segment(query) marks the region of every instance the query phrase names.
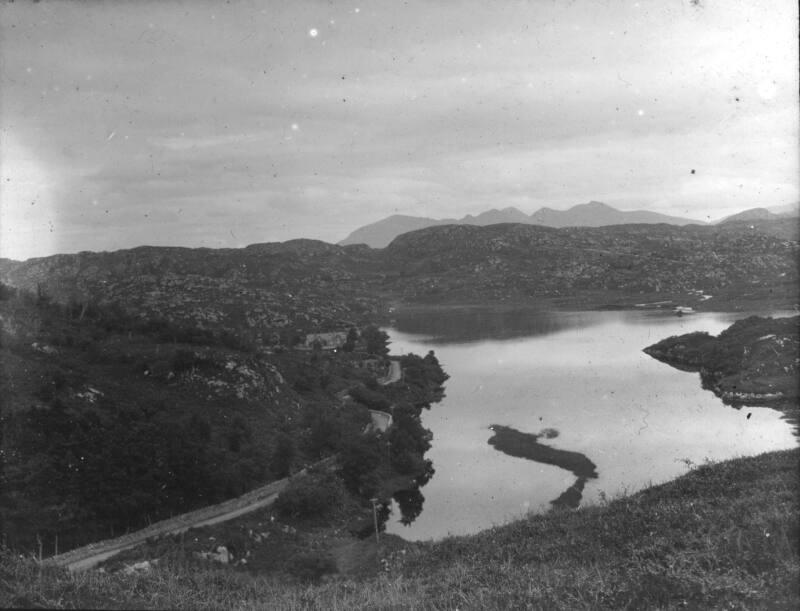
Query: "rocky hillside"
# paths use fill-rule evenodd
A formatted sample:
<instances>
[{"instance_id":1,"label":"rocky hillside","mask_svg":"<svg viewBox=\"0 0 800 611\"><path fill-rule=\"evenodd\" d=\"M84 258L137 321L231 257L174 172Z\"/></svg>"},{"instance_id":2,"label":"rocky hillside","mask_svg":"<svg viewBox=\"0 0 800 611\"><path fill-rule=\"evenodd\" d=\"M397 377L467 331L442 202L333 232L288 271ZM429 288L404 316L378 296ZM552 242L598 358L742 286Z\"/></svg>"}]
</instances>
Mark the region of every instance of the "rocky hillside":
<instances>
[{"instance_id":1,"label":"rocky hillside","mask_svg":"<svg viewBox=\"0 0 800 611\"><path fill-rule=\"evenodd\" d=\"M295 240L279 244L257 244L241 249L203 249L144 247L113 252L86 252L33 259L23 262L0 261L0 280L18 288L41 292L63 303L93 300L102 304L115 303L134 313L208 329L218 329L243 334L258 343L290 343L292 334L309 330L325 330L375 318L378 312L377 301L364 290L373 265L369 250L362 247L341 247L310 240Z\"/></svg>"},{"instance_id":2,"label":"rocky hillside","mask_svg":"<svg viewBox=\"0 0 800 611\"><path fill-rule=\"evenodd\" d=\"M413 303L585 298L586 306L603 306L624 296L628 305L648 299L699 300L701 295L711 295L714 307L730 307L731 300L759 300L781 305L796 304L798 240L796 224L769 220L727 223L715 226L627 225L593 228L553 228L522 224L476 225L449 225L405 233L381 251L360 245L342 247L311 240L297 240L279 244L259 244L240 249L197 249L142 247L124 251L53 256L20 262L0 261L0 280L14 286L40 292L62 302L83 303L87 300L116 304L135 314L239 334L258 344L290 344L305 332L348 328L349 324L382 318L390 301Z\"/></svg>"},{"instance_id":3,"label":"rocky hillside","mask_svg":"<svg viewBox=\"0 0 800 611\"><path fill-rule=\"evenodd\" d=\"M703 386L713 391L727 403L734 405L767 405L779 407L791 412L793 419L797 419L798 379L798 367L800 363L800 340L798 336L800 317L772 319L753 316L736 322L716 337L700 332L667 338L643 350L652 357L681 369L700 372Z\"/></svg>"},{"instance_id":4,"label":"rocky hillside","mask_svg":"<svg viewBox=\"0 0 800 611\"><path fill-rule=\"evenodd\" d=\"M283 475L286 468L272 457L283 442L282 431L292 430L302 407L302 398L272 360L240 347L234 337L223 338L152 322L140 323L113 310L59 306L42 297L15 293L4 288L0 297L0 396L2 400L0 450L0 528L6 545L33 550L37 536L46 540L47 553L116 534L174 514L237 495L259 484Z\"/></svg>"},{"instance_id":5,"label":"rocky hillside","mask_svg":"<svg viewBox=\"0 0 800 611\"><path fill-rule=\"evenodd\" d=\"M46 295L27 293L0 284L0 533L3 544L26 552L40 546L47 555L144 527L150 523L234 497L331 455L338 455L337 486L346 488L356 516L365 513L369 533L373 530L371 498L379 497L387 517L390 499L397 495L401 514L409 519L421 510L423 497L417 488L429 480L434 470L424 454L430 446L430 434L420 423L420 412L441 398L447 377L432 352L424 357L408 354L396 360L392 368L386 360L388 336L373 326L351 329L341 350L299 346L295 349L257 350L245 336L130 315L118 307L76 302L61 306ZM392 412L388 428L371 428L370 409ZM304 512L317 496L313 485L297 500ZM382 383L386 370L395 369L399 375Z\"/></svg>"},{"instance_id":6,"label":"rocky hillside","mask_svg":"<svg viewBox=\"0 0 800 611\"><path fill-rule=\"evenodd\" d=\"M400 236L381 253L389 267L399 271L393 288L407 302L423 301L576 296L583 292L614 292L630 296L645 295L686 296L697 290L712 295L736 293L739 298L757 295L784 295L790 300L795 298L797 283L797 229L789 224L763 220L756 225L749 223L728 223L718 227L652 225L629 225L598 228L569 228L557 229L525 225L499 225L480 227L462 225L430 228Z\"/></svg>"}]
</instances>

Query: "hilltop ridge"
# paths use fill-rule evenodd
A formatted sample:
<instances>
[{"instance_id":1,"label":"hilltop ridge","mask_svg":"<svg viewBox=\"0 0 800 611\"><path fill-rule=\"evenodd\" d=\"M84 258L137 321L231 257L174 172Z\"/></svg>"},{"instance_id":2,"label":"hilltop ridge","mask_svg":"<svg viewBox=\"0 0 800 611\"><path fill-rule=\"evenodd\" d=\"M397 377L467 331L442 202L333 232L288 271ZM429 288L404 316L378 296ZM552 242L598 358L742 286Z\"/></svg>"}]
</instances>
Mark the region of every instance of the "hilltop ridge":
<instances>
[{"instance_id":1,"label":"hilltop ridge","mask_svg":"<svg viewBox=\"0 0 800 611\"><path fill-rule=\"evenodd\" d=\"M397 237L383 250L360 245L340 246L312 240L257 244L239 249L203 249L148 247L110 252L57 255L20 262L0 260L0 281L19 288L43 292L62 303L95 300L101 303L115 303L136 314L240 334L266 345L285 341L290 334L341 329L351 323L385 319L391 303L455 303L570 299L580 307L596 307L624 302L630 305L648 300L678 299L700 307L735 307L724 296L742 303L759 299L790 306L796 303L798 227L782 220L731 221L714 226L633 224L590 228L556 228L526 224L458 224L423 228ZM700 294L715 296L711 302L699 303Z\"/></svg>"}]
</instances>

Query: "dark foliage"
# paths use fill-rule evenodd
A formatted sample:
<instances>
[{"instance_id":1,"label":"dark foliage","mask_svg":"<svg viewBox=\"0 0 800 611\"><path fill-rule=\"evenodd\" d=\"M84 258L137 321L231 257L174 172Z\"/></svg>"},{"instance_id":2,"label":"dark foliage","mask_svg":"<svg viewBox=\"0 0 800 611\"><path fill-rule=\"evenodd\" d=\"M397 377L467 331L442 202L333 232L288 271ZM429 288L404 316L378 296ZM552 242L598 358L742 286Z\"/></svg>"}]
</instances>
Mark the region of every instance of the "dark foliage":
<instances>
[{"instance_id":1,"label":"dark foliage","mask_svg":"<svg viewBox=\"0 0 800 611\"><path fill-rule=\"evenodd\" d=\"M319 582L324 575L337 572L336 562L333 558L327 555L307 554L298 554L290 559L288 563L288 572L300 580L314 583Z\"/></svg>"},{"instance_id":2,"label":"dark foliage","mask_svg":"<svg viewBox=\"0 0 800 611\"><path fill-rule=\"evenodd\" d=\"M274 476L278 478L286 477L290 473L293 460L296 453L294 442L290 436L284 433L280 433L276 438L275 447L270 462L270 468Z\"/></svg>"},{"instance_id":3,"label":"dark foliage","mask_svg":"<svg viewBox=\"0 0 800 611\"><path fill-rule=\"evenodd\" d=\"M348 490L365 498L373 497L380 484L380 478L375 474L385 457L379 441L376 437L364 435L351 439L340 453L340 462L341 466L339 474Z\"/></svg>"},{"instance_id":4,"label":"dark foliage","mask_svg":"<svg viewBox=\"0 0 800 611\"><path fill-rule=\"evenodd\" d=\"M389 351L388 345L389 343L389 338L388 334L372 324L365 328L362 333L362 340L364 341L367 352L374 355L385 356Z\"/></svg>"},{"instance_id":5,"label":"dark foliage","mask_svg":"<svg viewBox=\"0 0 800 611\"><path fill-rule=\"evenodd\" d=\"M0 301L6 301L13 298L17 296L17 291L15 288L0 282Z\"/></svg>"},{"instance_id":6,"label":"dark foliage","mask_svg":"<svg viewBox=\"0 0 800 611\"><path fill-rule=\"evenodd\" d=\"M279 514L285 517L300 518L319 518L337 509L343 501L343 491L339 481L335 478L323 473L309 473L292 479L288 486L278 497L275 504L275 508Z\"/></svg>"},{"instance_id":7,"label":"dark foliage","mask_svg":"<svg viewBox=\"0 0 800 611\"><path fill-rule=\"evenodd\" d=\"M393 499L397 502L401 515L401 523L405 525L409 525L421 514L425 499L421 492L418 488L407 490L402 490L397 492L393 495Z\"/></svg>"},{"instance_id":8,"label":"dark foliage","mask_svg":"<svg viewBox=\"0 0 800 611\"><path fill-rule=\"evenodd\" d=\"M63 546L86 538L87 530L93 534L120 532L141 525L144 516L159 517L202 503L209 497L216 497L210 466L216 459L214 448L209 445L209 424L200 417L178 418L158 406L140 407L118 406L106 401L92 408L81 410L67 408L56 398L49 407L36 407L4 417L4 442L7 458L3 466L3 529L11 538L10 544L20 547L32 547L36 532L50 540L58 534Z\"/></svg>"},{"instance_id":9,"label":"dark foliage","mask_svg":"<svg viewBox=\"0 0 800 611\"><path fill-rule=\"evenodd\" d=\"M356 346L356 344L359 338L357 330L355 328L351 327L348 332L345 342L342 346L342 350L346 352L353 352Z\"/></svg>"},{"instance_id":10,"label":"dark foliage","mask_svg":"<svg viewBox=\"0 0 800 611\"><path fill-rule=\"evenodd\" d=\"M267 455L271 438L255 440L250 423L235 411L210 421L212 412L182 398L179 404L161 399L167 374L210 365L192 349L163 347L123 322L130 321L135 329L150 328L171 336L182 336L167 325L132 321L116 307L76 301L66 305L53 303L41 289L37 295L15 293L3 302L3 314L18 327L14 334L3 332L3 349L0 355L0 397L4 398L0 452L0 530L7 544L19 550L37 549L37 537L44 542L44 554L55 551L57 537L60 552L96 539L118 535L156 520L240 494L269 477ZM125 355L124 350L128 347L163 355L154 359ZM92 388L96 383L105 393Z\"/></svg>"},{"instance_id":11,"label":"dark foliage","mask_svg":"<svg viewBox=\"0 0 800 611\"><path fill-rule=\"evenodd\" d=\"M410 474L422 473L426 471L424 455L431 446L432 433L423 427L415 409L411 406L406 404L398 404L393 411L394 424L388 431L388 439L391 445L391 457L392 465L399 473Z\"/></svg>"},{"instance_id":12,"label":"dark foliage","mask_svg":"<svg viewBox=\"0 0 800 611\"><path fill-rule=\"evenodd\" d=\"M365 387L353 387L348 391L351 397L363 405L370 409L384 411L388 411L391 405L390 400L385 397L382 393L377 390L371 390Z\"/></svg>"}]
</instances>

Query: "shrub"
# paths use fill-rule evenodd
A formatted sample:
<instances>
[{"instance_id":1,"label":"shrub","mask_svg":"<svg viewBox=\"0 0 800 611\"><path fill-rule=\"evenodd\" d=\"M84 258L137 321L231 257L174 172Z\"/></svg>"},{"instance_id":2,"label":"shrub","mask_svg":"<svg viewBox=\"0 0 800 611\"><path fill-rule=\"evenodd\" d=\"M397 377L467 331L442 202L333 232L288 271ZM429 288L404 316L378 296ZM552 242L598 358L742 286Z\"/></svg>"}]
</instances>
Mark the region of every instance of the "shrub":
<instances>
[{"instance_id":1,"label":"shrub","mask_svg":"<svg viewBox=\"0 0 800 611\"><path fill-rule=\"evenodd\" d=\"M343 493L340 480L334 476L327 474L308 474L293 479L288 486L276 499L275 506L278 513L285 517L306 518L321 517L340 505L343 497Z\"/></svg>"},{"instance_id":2,"label":"shrub","mask_svg":"<svg viewBox=\"0 0 800 611\"><path fill-rule=\"evenodd\" d=\"M370 409L385 411L390 411L391 403L381 392L362 387L354 387L349 390L349 395L358 402Z\"/></svg>"},{"instance_id":3,"label":"shrub","mask_svg":"<svg viewBox=\"0 0 800 611\"><path fill-rule=\"evenodd\" d=\"M375 475L375 471L381 464L383 456L378 440L372 436L360 436L350 440L341 451L340 462L341 466L340 473L342 479L349 490L354 493L366 497L372 496L377 490L379 483Z\"/></svg>"},{"instance_id":4,"label":"shrub","mask_svg":"<svg viewBox=\"0 0 800 611\"><path fill-rule=\"evenodd\" d=\"M313 554L298 554L291 559L288 564L289 572L297 578L303 581L308 581L317 582L326 574L336 573L337 569L335 561L332 557Z\"/></svg>"},{"instance_id":5,"label":"shrub","mask_svg":"<svg viewBox=\"0 0 800 611\"><path fill-rule=\"evenodd\" d=\"M275 477L282 478L289 475L292 463L296 452L293 440L290 436L284 433L280 433L277 437L275 445L270 462L270 468Z\"/></svg>"}]
</instances>

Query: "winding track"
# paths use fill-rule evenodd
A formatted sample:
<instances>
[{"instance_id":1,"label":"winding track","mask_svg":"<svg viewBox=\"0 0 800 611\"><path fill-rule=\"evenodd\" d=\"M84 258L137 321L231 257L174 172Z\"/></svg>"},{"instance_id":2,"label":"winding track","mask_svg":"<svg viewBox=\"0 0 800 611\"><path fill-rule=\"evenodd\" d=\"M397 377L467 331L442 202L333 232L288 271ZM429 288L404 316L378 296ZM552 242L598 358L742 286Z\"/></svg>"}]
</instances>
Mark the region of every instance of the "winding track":
<instances>
[{"instance_id":1,"label":"winding track","mask_svg":"<svg viewBox=\"0 0 800 611\"><path fill-rule=\"evenodd\" d=\"M117 538L92 543L46 559L45 563L65 568L72 572L77 572L90 569L120 552L134 547L154 537L179 534L193 528L224 522L259 509L271 506L290 481L290 477L266 485L224 502L206 507L155 523L143 529ZM402 378L402 368L399 361L391 360L387 376L379 381L382 386L396 382ZM380 412L373 416L380 420L378 424L382 431L391 424L391 414ZM331 465L335 460L335 456L315 463L314 467ZM303 469L297 475L306 473L308 469Z\"/></svg>"},{"instance_id":2,"label":"winding track","mask_svg":"<svg viewBox=\"0 0 800 611\"><path fill-rule=\"evenodd\" d=\"M402 378L402 370L400 362L396 360L390 360L390 367L386 377L380 380L379 379L379 383L384 386L398 381Z\"/></svg>"},{"instance_id":3,"label":"winding track","mask_svg":"<svg viewBox=\"0 0 800 611\"><path fill-rule=\"evenodd\" d=\"M141 530L116 538L93 543L47 559L43 563L65 568L72 572L88 570L120 552L134 547L154 537L179 534L193 528L224 522L259 509L271 506L291 481L290 477L271 483L224 502L206 507L155 523ZM335 457L331 457L314 464L313 467L330 466L335 461ZM306 473L308 469L304 469L294 476Z\"/></svg>"}]
</instances>

